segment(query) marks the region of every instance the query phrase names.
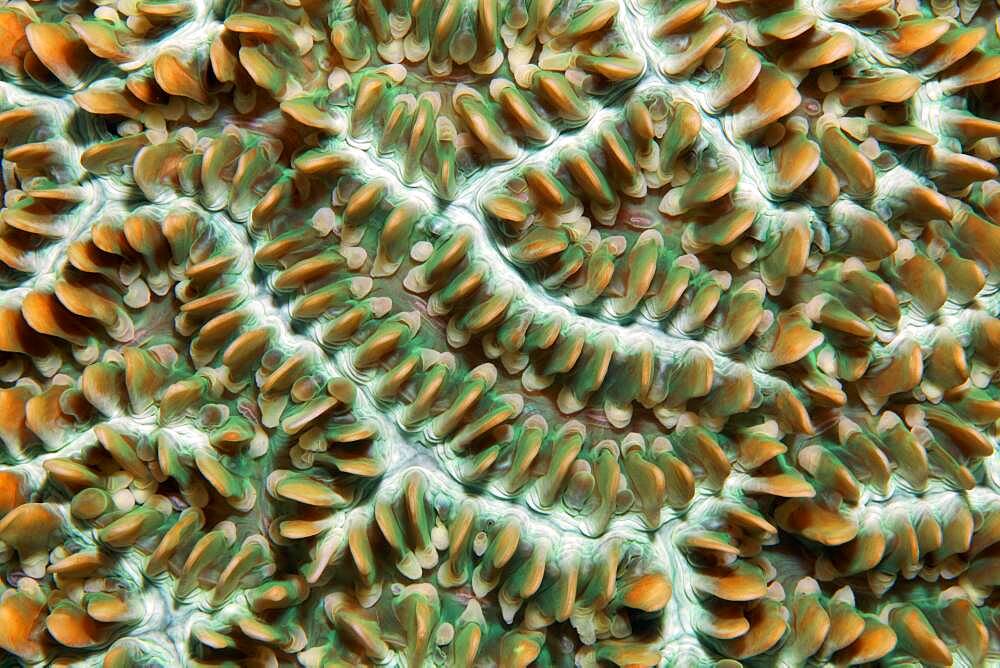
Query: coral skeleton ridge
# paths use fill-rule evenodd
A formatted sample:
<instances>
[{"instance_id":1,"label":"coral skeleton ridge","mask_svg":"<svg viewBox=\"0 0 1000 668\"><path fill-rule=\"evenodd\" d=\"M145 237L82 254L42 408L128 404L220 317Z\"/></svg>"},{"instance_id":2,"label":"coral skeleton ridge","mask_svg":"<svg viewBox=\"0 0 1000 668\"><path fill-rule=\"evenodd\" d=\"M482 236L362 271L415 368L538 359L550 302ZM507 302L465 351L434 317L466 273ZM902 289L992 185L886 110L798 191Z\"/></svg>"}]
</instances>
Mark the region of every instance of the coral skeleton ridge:
<instances>
[{"instance_id":1,"label":"coral skeleton ridge","mask_svg":"<svg viewBox=\"0 0 1000 668\"><path fill-rule=\"evenodd\" d=\"M607 667L1000 666L1000 1L985 0L0 0L0 664L119 668L331 666Z\"/></svg>"}]
</instances>

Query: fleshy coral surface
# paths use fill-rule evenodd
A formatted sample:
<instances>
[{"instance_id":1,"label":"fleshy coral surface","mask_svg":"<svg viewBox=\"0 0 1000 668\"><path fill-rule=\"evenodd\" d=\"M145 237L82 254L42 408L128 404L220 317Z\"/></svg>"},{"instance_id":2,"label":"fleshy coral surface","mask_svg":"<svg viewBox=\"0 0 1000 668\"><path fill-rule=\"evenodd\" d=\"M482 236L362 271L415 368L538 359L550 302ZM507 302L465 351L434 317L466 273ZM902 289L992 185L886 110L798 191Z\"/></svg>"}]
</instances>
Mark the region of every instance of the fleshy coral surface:
<instances>
[{"instance_id":1,"label":"fleshy coral surface","mask_svg":"<svg viewBox=\"0 0 1000 668\"><path fill-rule=\"evenodd\" d=\"M0 646L11 663L102 666L606 666L999 665L1000 463L996 454L1000 363L1000 24L995 0L285 0L5 0L0 8L0 138L4 198L0 226Z\"/></svg>"}]
</instances>

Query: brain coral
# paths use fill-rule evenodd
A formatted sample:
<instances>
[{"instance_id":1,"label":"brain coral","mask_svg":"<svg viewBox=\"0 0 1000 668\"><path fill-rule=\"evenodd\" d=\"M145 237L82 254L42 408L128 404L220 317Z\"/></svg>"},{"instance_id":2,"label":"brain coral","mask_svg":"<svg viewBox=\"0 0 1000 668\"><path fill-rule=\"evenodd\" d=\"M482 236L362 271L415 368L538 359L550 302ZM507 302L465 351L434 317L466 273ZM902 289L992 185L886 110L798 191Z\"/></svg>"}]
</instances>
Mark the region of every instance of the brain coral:
<instances>
[{"instance_id":1,"label":"brain coral","mask_svg":"<svg viewBox=\"0 0 1000 668\"><path fill-rule=\"evenodd\" d=\"M3 0L0 7L0 644L2 665L105 666L503 666L1000 666L1000 180L1000 1L967 0Z\"/></svg>"}]
</instances>

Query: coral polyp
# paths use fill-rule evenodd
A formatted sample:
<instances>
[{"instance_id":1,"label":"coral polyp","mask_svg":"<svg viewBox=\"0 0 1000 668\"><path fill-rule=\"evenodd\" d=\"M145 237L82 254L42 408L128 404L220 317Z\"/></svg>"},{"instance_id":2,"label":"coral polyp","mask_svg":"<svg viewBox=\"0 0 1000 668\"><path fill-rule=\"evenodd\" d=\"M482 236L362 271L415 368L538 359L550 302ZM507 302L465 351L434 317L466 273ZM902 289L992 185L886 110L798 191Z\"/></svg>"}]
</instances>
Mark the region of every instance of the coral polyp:
<instances>
[{"instance_id":1,"label":"coral polyp","mask_svg":"<svg viewBox=\"0 0 1000 668\"><path fill-rule=\"evenodd\" d=\"M5 0L0 6L0 642L3 664L73 666L702 666L999 665L1000 460L996 452L1000 414L1000 4L986 0L356 0Z\"/></svg>"}]
</instances>

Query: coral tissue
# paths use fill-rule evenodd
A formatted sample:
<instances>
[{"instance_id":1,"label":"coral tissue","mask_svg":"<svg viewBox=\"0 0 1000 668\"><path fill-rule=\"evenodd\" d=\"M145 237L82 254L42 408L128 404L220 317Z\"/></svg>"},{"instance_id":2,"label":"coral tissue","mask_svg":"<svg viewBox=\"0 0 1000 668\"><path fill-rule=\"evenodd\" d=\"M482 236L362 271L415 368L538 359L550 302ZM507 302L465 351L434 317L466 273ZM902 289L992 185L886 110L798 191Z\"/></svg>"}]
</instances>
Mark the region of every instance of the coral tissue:
<instances>
[{"instance_id":1,"label":"coral tissue","mask_svg":"<svg viewBox=\"0 0 1000 668\"><path fill-rule=\"evenodd\" d=\"M531 666L1000 666L1000 290L1000 1L978 0L1 0L0 18L0 664L122 667Z\"/></svg>"}]
</instances>

